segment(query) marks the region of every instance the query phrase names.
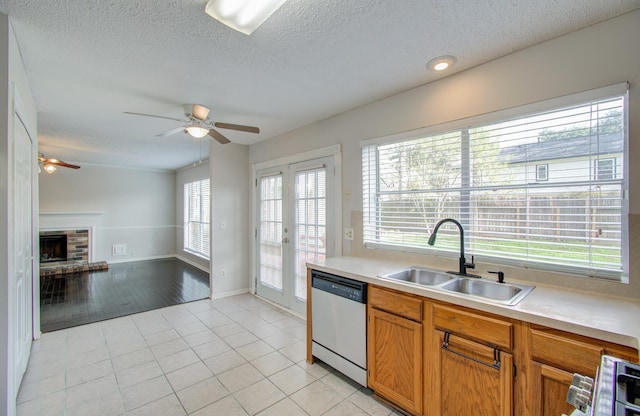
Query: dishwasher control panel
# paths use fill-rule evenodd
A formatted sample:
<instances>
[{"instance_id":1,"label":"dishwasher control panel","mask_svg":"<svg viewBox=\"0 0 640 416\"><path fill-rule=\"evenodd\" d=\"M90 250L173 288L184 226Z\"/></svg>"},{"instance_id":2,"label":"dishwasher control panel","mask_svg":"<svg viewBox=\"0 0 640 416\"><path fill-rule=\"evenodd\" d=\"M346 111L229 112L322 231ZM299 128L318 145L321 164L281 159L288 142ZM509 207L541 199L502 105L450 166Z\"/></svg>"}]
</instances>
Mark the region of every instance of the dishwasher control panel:
<instances>
[{"instance_id":1,"label":"dishwasher control panel","mask_svg":"<svg viewBox=\"0 0 640 416\"><path fill-rule=\"evenodd\" d=\"M366 283L323 272L312 270L312 287L359 303L366 303Z\"/></svg>"}]
</instances>

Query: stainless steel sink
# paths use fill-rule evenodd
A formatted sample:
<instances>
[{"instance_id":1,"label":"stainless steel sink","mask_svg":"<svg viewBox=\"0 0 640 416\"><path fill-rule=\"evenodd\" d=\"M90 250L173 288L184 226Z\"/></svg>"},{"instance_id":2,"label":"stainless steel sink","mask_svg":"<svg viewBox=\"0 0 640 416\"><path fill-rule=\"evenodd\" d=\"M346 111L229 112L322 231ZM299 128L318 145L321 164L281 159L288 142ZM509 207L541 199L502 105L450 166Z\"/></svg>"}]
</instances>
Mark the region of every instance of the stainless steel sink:
<instances>
[{"instance_id":1,"label":"stainless steel sink","mask_svg":"<svg viewBox=\"0 0 640 416\"><path fill-rule=\"evenodd\" d=\"M418 267L410 267L401 270L381 275L381 277L389 279L419 284L419 285L432 286L438 285L451 280L455 278L455 277L444 272Z\"/></svg>"},{"instance_id":2,"label":"stainless steel sink","mask_svg":"<svg viewBox=\"0 0 640 416\"><path fill-rule=\"evenodd\" d=\"M425 286L431 289L448 292L453 292L463 296L510 306L516 304L535 288L536 286L512 283L499 283L493 280L487 280L478 278L459 276L442 271L425 268L418 266L412 266L403 269L380 275L381 278L404 282L421 286Z\"/></svg>"},{"instance_id":3,"label":"stainless steel sink","mask_svg":"<svg viewBox=\"0 0 640 416\"><path fill-rule=\"evenodd\" d=\"M458 278L442 285L442 289L449 291L472 296L508 305L514 305L527 295L535 286L510 283L499 283L492 281L482 280L474 278Z\"/></svg>"}]
</instances>

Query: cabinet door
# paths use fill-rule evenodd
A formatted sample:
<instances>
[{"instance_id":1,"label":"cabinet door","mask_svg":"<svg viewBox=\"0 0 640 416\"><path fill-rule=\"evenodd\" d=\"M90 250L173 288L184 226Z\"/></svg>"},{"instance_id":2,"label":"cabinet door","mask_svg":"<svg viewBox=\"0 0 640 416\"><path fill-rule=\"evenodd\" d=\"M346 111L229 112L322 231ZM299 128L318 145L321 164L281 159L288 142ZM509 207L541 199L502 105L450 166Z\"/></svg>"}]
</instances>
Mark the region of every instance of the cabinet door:
<instances>
[{"instance_id":1,"label":"cabinet door","mask_svg":"<svg viewBox=\"0 0 640 416\"><path fill-rule=\"evenodd\" d=\"M511 416L513 412L513 355L499 351L499 357L496 357L494 348L472 341L452 335L446 336L444 332L436 330L433 339L435 344L432 352L437 358L435 362L439 391L435 397L440 397L440 402L434 404L434 411L430 414L445 416L478 415L495 416ZM493 358L500 358L496 362ZM447 341L445 349L445 338Z\"/></svg>"},{"instance_id":2,"label":"cabinet door","mask_svg":"<svg viewBox=\"0 0 640 416\"><path fill-rule=\"evenodd\" d=\"M564 414L569 414L575 409L565 401L572 379L573 374L541 363L533 362L531 370L531 384L533 396L533 415L540 416L556 416Z\"/></svg>"},{"instance_id":3,"label":"cabinet door","mask_svg":"<svg viewBox=\"0 0 640 416\"><path fill-rule=\"evenodd\" d=\"M368 384L377 394L411 413L418 415L422 413L422 324L375 309L370 309L368 333Z\"/></svg>"}]
</instances>

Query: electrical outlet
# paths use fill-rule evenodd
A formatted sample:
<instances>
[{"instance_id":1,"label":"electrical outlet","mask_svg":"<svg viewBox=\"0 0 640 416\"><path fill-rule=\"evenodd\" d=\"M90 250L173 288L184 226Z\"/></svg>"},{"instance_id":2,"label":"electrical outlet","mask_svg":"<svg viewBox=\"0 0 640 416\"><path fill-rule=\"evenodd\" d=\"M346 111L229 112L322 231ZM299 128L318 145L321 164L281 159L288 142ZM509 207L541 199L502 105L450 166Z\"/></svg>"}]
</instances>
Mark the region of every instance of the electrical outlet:
<instances>
[{"instance_id":1,"label":"electrical outlet","mask_svg":"<svg viewBox=\"0 0 640 416\"><path fill-rule=\"evenodd\" d=\"M220 276L221 278L225 278L226 276L226 269L221 269L220 272Z\"/></svg>"},{"instance_id":2,"label":"electrical outlet","mask_svg":"<svg viewBox=\"0 0 640 416\"><path fill-rule=\"evenodd\" d=\"M354 232L353 228L345 228L344 231L344 239L347 240L353 240L354 238Z\"/></svg>"}]
</instances>

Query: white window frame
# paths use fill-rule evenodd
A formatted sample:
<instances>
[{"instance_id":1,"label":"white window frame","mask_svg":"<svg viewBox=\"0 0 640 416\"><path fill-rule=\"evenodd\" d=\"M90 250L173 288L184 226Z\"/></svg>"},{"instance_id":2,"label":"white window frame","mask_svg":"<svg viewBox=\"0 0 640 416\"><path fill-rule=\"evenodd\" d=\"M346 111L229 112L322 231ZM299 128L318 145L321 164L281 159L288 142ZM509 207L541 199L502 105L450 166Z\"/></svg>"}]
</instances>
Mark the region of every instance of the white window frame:
<instances>
[{"instance_id":1,"label":"white window frame","mask_svg":"<svg viewBox=\"0 0 640 416\"><path fill-rule=\"evenodd\" d=\"M412 241L388 244L388 242L376 240L376 231L367 233L367 224L377 221L376 214L379 204L375 198L367 197L372 194L375 180L367 170L372 165L375 172L377 160L372 164L371 146L403 142L421 138L440 135L457 130L463 130L507 120L511 120L570 106L617 97L623 98L624 149L622 160L622 172L617 172L617 180L621 180L620 235L620 253L621 261L620 270L610 270L593 267L575 266L571 264L549 264L526 260L487 256L475 256L480 261L484 259L493 262L535 269L565 272L582 276L599 277L629 283L629 271L628 214L629 210L628 191L628 169L628 82L614 85L548 100L453 122L423 128L394 135L367 140L360 143L363 150L363 187L364 243L367 248L392 250L440 255L453 257L460 250L457 246L453 249L433 248L426 246L414 246ZM428 236L430 230L424 229L424 233ZM468 253L470 248L465 247Z\"/></svg>"},{"instance_id":2,"label":"white window frame","mask_svg":"<svg viewBox=\"0 0 640 416\"><path fill-rule=\"evenodd\" d=\"M183 241L183 247L184 251L208 260L210 259L210 246L211 242L210 233L210 211L211 197L210 178L185 183L183 188L184 192L184 198L183 202L184 208ZM198 232L192 235L191 231L194 227ZM192 191L196 192L196 195L191 195Z\"/></svg>"}]
</instances>

